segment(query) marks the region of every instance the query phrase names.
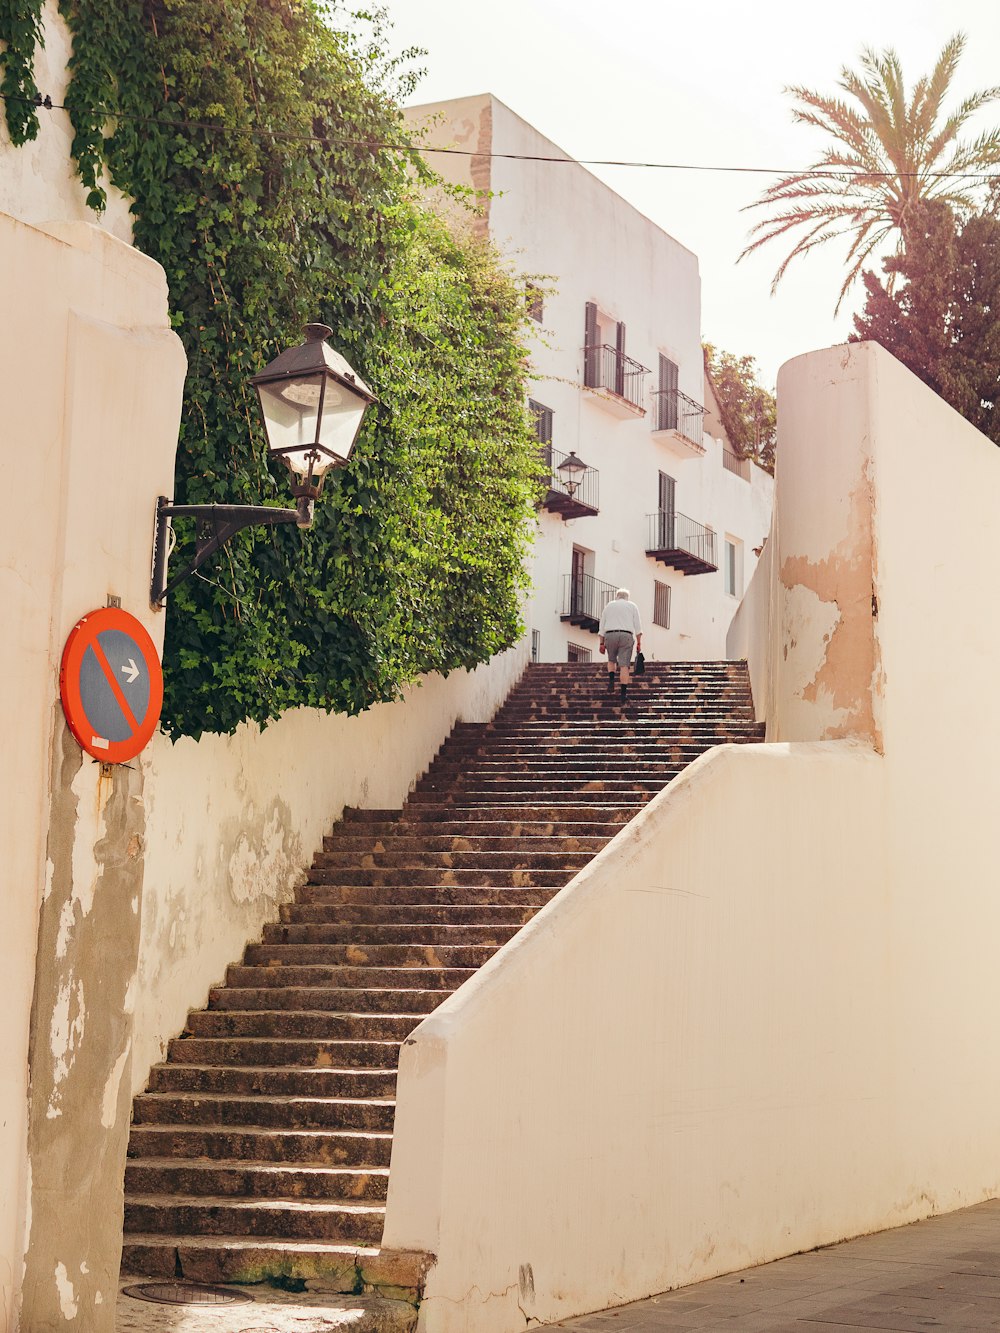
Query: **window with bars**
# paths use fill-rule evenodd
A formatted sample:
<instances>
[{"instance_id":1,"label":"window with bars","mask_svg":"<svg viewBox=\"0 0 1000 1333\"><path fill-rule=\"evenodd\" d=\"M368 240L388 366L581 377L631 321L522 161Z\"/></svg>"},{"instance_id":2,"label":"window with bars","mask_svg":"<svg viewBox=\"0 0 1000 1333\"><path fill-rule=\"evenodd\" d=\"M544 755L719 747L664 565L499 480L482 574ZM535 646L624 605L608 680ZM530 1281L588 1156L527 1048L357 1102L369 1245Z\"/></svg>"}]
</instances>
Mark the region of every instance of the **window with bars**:
<instances>
[{"instance_id":1,"label":"window with bars","mask_svg":"<svg viewBox=\"0 0 1000 1333\"><path fill-rule=\"evenodd\" d=\"M660 581L654 581L654 591L653 624L670 629L671 585Z\"/></svg>"},{"instance_id":2,"label":"window with bars","mask_svg":"<svg viewBox=\"0 0 1000 1333\"><path fill-rule=\"evenodd\" d=\"M541 636L539 630L533 629L531 633L531 661L536 663L540 661L541 643Z\"/></svg>"},{"instance_id":3,"label":"window with bars","mask_svg":"<svg viewBox=\"0 0 1000 1333\"><path fill-rule=\"evenodd\" d=\"M588 662L592 661L592 651L588 648L570 642L567 646L567 662Z\"/></svg>"},{"instance_id":4,"label":"window with bars","mask_svg":"<svg viewBox=\"0 0 1000 1333\"><path fill-rule=\"evenodd\" d=\"M536 285L529 282L525 286L525 292L527 311L529 318L536 322L542 323L544 315L544 301L542 289Z\"/></svg>"}]
</instances>

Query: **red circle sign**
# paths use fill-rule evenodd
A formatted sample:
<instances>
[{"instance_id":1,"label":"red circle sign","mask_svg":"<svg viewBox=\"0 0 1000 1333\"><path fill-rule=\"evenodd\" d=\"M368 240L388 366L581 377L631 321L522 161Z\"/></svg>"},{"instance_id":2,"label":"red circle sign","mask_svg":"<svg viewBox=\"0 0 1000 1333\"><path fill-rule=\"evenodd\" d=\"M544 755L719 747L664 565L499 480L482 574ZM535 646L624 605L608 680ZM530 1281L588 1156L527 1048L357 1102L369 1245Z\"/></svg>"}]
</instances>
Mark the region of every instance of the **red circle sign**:
<instances>
[{"instance_id":1,"label":"red circle sign","mask_svg":"<svg viewBox=\"0 0 1000 1333\"><path fill-rule=\"evenodd\" d=\"M148 742L159 721L163 696L163 676L157 650L143 625L133 616L118 608L101 608L82 618L70 632L64 649L60 674L60 695L67 722L75 738L87 753L105 763L123 763L137 755Z\"/></svg>"}]
</instances>

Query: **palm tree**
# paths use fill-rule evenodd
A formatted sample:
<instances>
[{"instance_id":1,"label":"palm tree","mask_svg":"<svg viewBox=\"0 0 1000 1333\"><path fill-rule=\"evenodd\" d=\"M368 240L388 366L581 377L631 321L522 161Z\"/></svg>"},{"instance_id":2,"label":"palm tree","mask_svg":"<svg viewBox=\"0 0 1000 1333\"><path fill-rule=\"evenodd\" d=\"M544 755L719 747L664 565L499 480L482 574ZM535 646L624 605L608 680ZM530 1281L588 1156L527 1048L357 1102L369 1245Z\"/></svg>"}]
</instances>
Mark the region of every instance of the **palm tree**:
<instances>
[{"instance_id":1,"label":"palm tree","mask_svg":"<svg viewBox=\"0 0 1000 1333\"><path fill-rule=\"evenodd\" d=\"M966 42L961 32L946 43L930 76L920 79L907 102L900 60L894 50L863 50L860 73L844 67L838 86L853 102L796 87L784 89L799 102L792 113L795 121L824 130L834 141L812 168L780 179L747 208L769 208L771 214L751 228L752 239L739 256L740 260L769 242L799 231L793 247L776 271L771 288L773 294L792 260L831 240L844 236L852 238L847 256L848 272L838 298L836 311L869 258L895 234L897 254L905 251L908 227L920 203L938 199L960 215L974 209L987 173L1000 162L1000 131L994 130L964 144L957 137L970 116L1000 96L998 86L973 94L943 119L942 106Z\"/></svg>"}]
</instances>

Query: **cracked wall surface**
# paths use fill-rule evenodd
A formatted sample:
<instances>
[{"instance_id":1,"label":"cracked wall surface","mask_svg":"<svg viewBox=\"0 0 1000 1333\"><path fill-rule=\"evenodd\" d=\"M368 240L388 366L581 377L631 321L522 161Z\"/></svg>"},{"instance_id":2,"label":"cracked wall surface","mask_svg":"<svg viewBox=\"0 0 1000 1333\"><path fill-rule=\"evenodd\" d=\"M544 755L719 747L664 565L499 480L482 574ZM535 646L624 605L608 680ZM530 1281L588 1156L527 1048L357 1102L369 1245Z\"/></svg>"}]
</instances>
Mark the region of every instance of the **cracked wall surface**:
<instances>
[{"instance_id":1,"label":"cracked wall surface","mask_svg":"<svg viewBox=\"0 0 1000 1333\"><path fill-rule=\"evenodd\" d=\"M105 773L84 754L59 718L49 819L48 858L52 868L40 914L29 1058L30 1085L28 1151L32 1165L29 1228L22 1297L24 1327L41 1329L75 1325L89 1333L113 1328L121 1239L123 1168L129 1127L131 1032L138 950L145 822L141 771L118 764Z\"/></svg>"}]
</instances>

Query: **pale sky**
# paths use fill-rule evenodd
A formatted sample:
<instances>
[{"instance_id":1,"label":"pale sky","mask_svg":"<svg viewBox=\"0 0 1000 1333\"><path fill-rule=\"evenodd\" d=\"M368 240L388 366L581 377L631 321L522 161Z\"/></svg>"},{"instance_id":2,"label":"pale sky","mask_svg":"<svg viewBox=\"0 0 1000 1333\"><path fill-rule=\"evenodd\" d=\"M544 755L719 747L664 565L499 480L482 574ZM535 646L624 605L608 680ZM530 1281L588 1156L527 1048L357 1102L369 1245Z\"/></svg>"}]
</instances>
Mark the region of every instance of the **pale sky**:
<instances>
[{"instance_id":1,"label":"pale sky","mask_svg":"<svg viewBox=\"0 0 1000 1333\"><path fill-rule=\"evenodd\" d=\"M412 101L418 103L490 91L572 156L796 170L816 160L826 140L816 131L793 124L783 86L796 83L832 95L842 66L855 65L863 46L897 48L909 87L930 69L944 42L958 30L969 37L947 110L970 93L1000 82L1000 2L993 0L842 0L824 7L795 0L678 4L665 0L491 0L380 0L393 22L392 49L423 46L425 74ZM753 215L740 212L772 177L625 168L593 169L612 188L699 256L702 284L702 337L736 354L756 355L765 382L773 384L779 365L799 353L845 340L851 328L850 314L863 304L860 283L836 322L832 313L844 271L838 243L794 263L774 298L769 295L770 279L785 251L778 241L736 266ZM1000 123L1000 101L971 123L974 134Z\"/></svg>"}]
</instances>

